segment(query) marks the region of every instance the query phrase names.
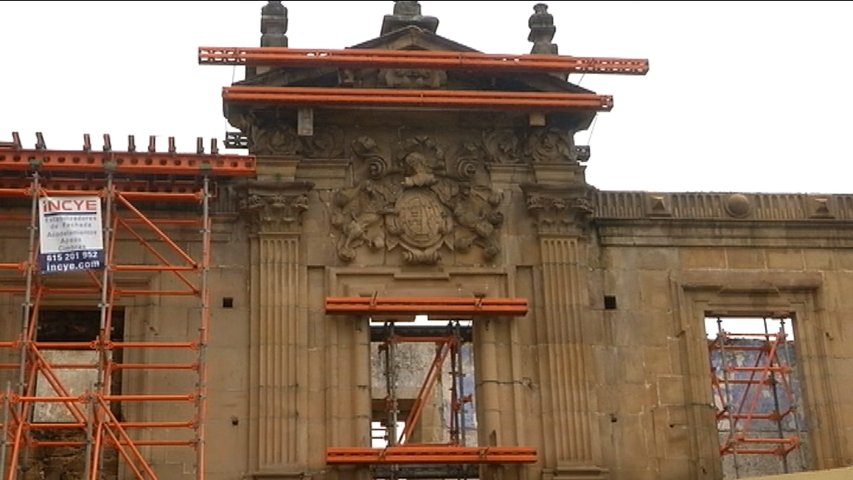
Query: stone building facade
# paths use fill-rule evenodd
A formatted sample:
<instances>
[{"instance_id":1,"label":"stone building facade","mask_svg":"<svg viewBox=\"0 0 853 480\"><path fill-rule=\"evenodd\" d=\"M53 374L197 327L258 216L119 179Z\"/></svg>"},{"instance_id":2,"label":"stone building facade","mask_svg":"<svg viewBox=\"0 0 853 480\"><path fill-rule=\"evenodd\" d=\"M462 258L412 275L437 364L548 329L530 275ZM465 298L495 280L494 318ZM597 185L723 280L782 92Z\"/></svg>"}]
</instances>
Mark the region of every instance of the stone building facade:
<instances>
[{"instance_id":1,"label":"stone building facade","mask_svg":"<svg viewBox=\"0 0 853 480\"><path fill-rule=\"evenodd\" d=\"M853 282L853 195L833 195L600 191L585 181L588 149L574 144L574 134L588 128L596 112L582 109L552 113L518 110L484 111L448 108L366 108L345 106L252 104L225 100L225 114L258 159L257 178L221 184L214 206L214 234L210 276L212 312L209 364L207 475L209 479L369 478L369 470L326 465L326 447L370 447L373 404L370 329L365 318L326 316L323 301L329 296L525 297L531 306L527 316L477 319L471 323L478 444L536 447L537 463L481 466L479 478L565 480L719 479L723 476L704 319L715 316L788 318L793 322L802 388L801 412L808 421L808 469L825 469L853 464L853 403L843 392L853 361L852 297L844 293ZM591 93L554 74L506 75L431 69L357 68L252 68L237 86L282 86ZM435 33L439 20L421 14L418 2L396 2L394 14L386 16L380 35L351 49L472 51ZM124 313L124 338L181 337L191 306L179 300L120 303ZM149 454L159 478L193 478L193 456L152 447ZM286 46L286 9L271 1L263 14L263 46ZM530 28L535 53L557 54L546 10L538 6ZM155 391L173 381L154 372L126 374L121 386ZM0 250L10 254L24 248L24 233L16 226L4 229ZM21 298L0 293L4 317L16 318ZM168 283L157 276L139 276L136 283ZM162 350L134 354L170 360ZM53 309L69 308L58 299Z\"/></svg>"}]
</instances>

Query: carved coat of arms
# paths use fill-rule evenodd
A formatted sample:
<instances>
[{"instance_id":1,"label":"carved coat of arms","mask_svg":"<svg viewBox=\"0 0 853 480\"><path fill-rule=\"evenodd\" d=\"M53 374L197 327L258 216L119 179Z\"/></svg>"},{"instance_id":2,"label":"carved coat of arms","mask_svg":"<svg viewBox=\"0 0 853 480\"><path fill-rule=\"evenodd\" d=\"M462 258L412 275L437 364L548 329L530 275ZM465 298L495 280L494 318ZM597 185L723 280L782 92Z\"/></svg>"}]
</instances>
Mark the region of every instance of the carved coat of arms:
<instances>
[{"instance_id":1,"label":"carved coat of arms","mask_svg":"<svg viewBox=\"0 0 853 480\"><path fill-rule=\"evenodd\" d=\"M498 210L501 197L477 179L478 167L463 156L448 160L443 149L428 137L419 136L399 141L392 155L384 155L372 137L360 137L352 143L356 171L363 177L358 185L335 192L332 223L340 232L337 248L339 257L345 261L352 261L361 247L392 250L401 248L405 262L412 264L435 264L440 261L442 250L465 252L476 246L481 248L485 260L491 260L499 253L496 231L502 223L504 217Z\"/></svg>"}]
</instances>

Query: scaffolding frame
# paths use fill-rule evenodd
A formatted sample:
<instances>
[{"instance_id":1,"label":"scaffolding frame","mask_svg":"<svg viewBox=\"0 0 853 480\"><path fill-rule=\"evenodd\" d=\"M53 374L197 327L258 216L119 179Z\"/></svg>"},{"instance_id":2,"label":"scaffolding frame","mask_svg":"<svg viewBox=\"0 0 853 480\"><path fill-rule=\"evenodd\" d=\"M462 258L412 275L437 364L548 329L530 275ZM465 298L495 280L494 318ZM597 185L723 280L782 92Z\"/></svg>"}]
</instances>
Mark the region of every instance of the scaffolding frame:
<instances>
[{"instance_id":1,"label":"scaffolding frame","mask_svg":"<svg viewBox=\"0 0 853 480\"><path fill-rule=\"evenodd\" d=\"M211 153L205 154L201 138L197 140L197 153L177 153L173 138L169 137L169 152L157 152L154 136L150 138L148 152L136 152L134 136L128 137L128 151L113 152L109 135L105 135L103 151L92 151L89 134L84 136L83 151L48 150L39 132L35 149L23 149L18 133L13 133L13 141L0 144L0 196L29 204L29 215L2 213L0 221L27 225L26 252L14 261L0 260L0 271L13 278L0 285L0 293L21 296L21 329L15 338L0 342L0 349L18 353L18 362L0 363L0 368L18 372L17 386L7 385L2 395L2 441L0 445L0 466L3 480L22 479L31 452L40 447L74 447L85 456L85 480L102 479L105 449L114 448L119 463L132 478L150 480L159 478L144 452L153 446L194 448L196 480L205 479L205 428L208 369L206 359L210 320L209 279L212 225L210 202L216 195L216 180L255 174L255 157L219 154L215 139L211 141ZM103 210L104 269L44 275L38 269L39 237L39 200L45 197L73 197L98 196ZM122 299L139 296L195 298L191 308L196 311L197 334L183 341L114 341L111 337L114 310ZM40 311L53 300L91 306L99 312L98 336L90 342L40 341L37 336ZM188 392L116 394L112 388L112 373L126 370L195 373L195 384ZM139 411L159 405L189 404L193 417L182 421L130 421L117 417L111 408L132 402L140 405ZM145 349L186 351L194 359L191 363L115 362L113 352ZM54 349L96 352L98 359L94 364L62 364L49 361L44 351ZM65 369L85 369L93 371L96 381L84 393L73 393L59 371ZM170 288L140 287L124 283L127 274L172 276L180 287ZM33 413L38 404L60 403L72 421L36 421ZM136 243L147 258L136 263L128 263L119 255L128 243ZM79 439L45 440L38 438L51 431L76 431ZM37 394L36 383L45 381L53 395ZM178 244L182 241L201 246L196 254ZM185 432L180 440L166 436L177 431Z\"/></svg>"},{"instance_id":2,"label":"scaffolding frame","mask_svg":"<svg viewBox=\"0 0 853 480\"><path fill-rule=\"evenodd\" d=\"M801 466L806 466L800 436L802 431L798 409L799 399L795 393L792 376L794 372L792 355L784 317L778 319L780 326L778 332L769 332L768 317L763 317L764 333L737 333L726 331L723 327L723 317L717 317L717 335L708 341L709 357L711 361L711 382L716 409L716 420L720 433L720 456L731 455L736 478L740 478L740 467L738 457L742 455L762 455L779 457L784 474L791 472L788 457L795 450L799 453ZM772 423L773 429L761 429L760 421ZM772 397L772 404L761 401ZM720 424L728 427L727 431L719 429ZM793 430L784 425L793 424Z\"/></svg>"},{"instance_id":3,"label":"scaffolding frame","mask_svg":"<svg viewBox=\"0 0 853 480\"><path fill-rule=\"evenodd\" d=\"M327 447L326 462L330 465L367 466L384 471L376 478L420 478L420 474L434 475L437 465L471 467L480 464L517 464L534 463L538 460L536 448L519 446L465 446L463 405L471 401L472 396L464 391L461 347L463 339L459 320L496 316L524 316L528 309L526 299L512 298L460 297L380 297L375 294L369 297L326 297L325 310L327 315L358 315L367 319L384 320L385 335L380 350L384 358L386 389L385 401L388 445L382 448L366 447ZM396 431L399 413L396 389L397 368L395 360L395 352L399 343L433 343L437 347L433 359L405 421L403 431L398 435ZM411 443L412 433L448 358L451 358L451 406L449 442L444 444ZM448 319L448 331L440 336L430 331L422 335L414 335L411 328L406 329L406 334L398 335L396 323L422 313L433 319ZM469 478L473 469L454 469L458 478Z\"/></svg>"}]
</instances>

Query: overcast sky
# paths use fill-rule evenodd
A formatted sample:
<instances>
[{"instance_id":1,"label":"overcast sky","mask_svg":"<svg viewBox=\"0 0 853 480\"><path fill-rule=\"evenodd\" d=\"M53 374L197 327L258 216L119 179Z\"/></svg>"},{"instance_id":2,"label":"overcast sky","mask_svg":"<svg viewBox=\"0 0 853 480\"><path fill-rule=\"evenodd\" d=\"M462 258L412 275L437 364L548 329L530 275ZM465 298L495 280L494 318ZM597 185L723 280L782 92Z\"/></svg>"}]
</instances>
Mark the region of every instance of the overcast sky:
<instances>
[{"instance_id":1,"label":"overcast sky","mask_svg":"<svg viewBox=\"0 0 853 480\"><path fill-rule=\"evenodd\" d=\"M597 188L612 190L802 192L853 193L851 131L853 104L853 4L844 2L578 2L548 1L557 29L555 39L562 55L649 58L651 69L647 76L573 75L569 80L616 99L613 111L600 114L592 130L577 134L576 143L592 145L587 179ZM123 149L127 134L134 134L143 146L148 135L177 137L178 150L192 151L197 136L222 138L226 127L221 108L221 88L243 78L243 68L197 65L198 46L258 46L260 9L266 2L4 2L0 3L0 42L4 55L0 77L0 140L10 140L12 131L19 131L28 147L34 143L34 132L43 131L49 148L81 148L83 133L112 135L114 147ZM527 20L536 2L468 2L422 1L423 14L439 17L438 34L488 53L529 53ZM289 9L289 42L293 48L343 48L378 36L383 15L392 12L393 2L283 2Z\"/></svg>"}]
</instances>

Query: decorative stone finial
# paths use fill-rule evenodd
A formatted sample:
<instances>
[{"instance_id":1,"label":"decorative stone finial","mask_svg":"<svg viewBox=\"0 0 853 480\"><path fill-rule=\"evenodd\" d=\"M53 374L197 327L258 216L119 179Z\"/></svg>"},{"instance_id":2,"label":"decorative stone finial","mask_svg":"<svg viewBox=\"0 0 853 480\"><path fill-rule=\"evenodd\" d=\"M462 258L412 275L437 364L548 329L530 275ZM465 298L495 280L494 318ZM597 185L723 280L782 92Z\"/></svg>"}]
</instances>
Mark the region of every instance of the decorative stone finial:
<instances>
[{"instance_id":1,"label":"decorative stone finial","mask_svg":"<svg viewBox=\"0 0 853 480\"><path fill-rule=\"evenodd\" d=\"M534 6L534 13L530 16L529 21L530 33L527 40L534 43L531 52L533 54L558 54L558 44L551 43L556 31L553 20L553 16L547 12L548 6L542 2Z\"/></svg>"},{"instance_id":2,"label":"decorative stone finial","mask_svg":"<svg viewBox=\"0 0 853 480\"><path fill-rule=\"evenodd\" d=\"M418 27L431 33L435 33L439 22L438 18L430 16L422 16L420 3L416 1L394 1L393 15L384 15L381 31L382 35L395 31L410 25Z\"/></svg>"},{"instance_id":3,"label":"decorative stone finial","mask_svg":"<svg viewBox=\"0 0 853 480\"><path fill-rule=\"evenodd\" d=\"M283 6L281 1L270 1L262 8L261 25L261 46L288 47L288 40L286 34L288 26L287 8Z\"/></svg>"}]
</instances>

